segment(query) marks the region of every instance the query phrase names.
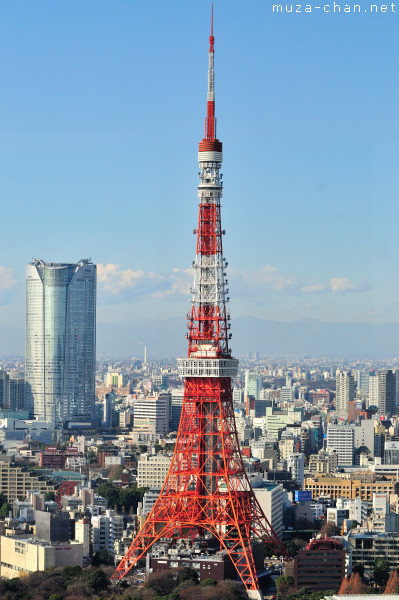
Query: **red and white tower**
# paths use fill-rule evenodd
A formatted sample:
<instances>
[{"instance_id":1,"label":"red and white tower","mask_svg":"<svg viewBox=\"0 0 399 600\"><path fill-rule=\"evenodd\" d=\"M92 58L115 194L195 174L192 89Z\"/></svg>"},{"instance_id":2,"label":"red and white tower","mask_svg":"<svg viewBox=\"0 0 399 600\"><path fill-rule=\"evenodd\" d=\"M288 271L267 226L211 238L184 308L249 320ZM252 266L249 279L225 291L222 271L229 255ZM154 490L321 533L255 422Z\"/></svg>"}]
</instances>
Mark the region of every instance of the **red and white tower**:
<instances>
[{"instance_id":1,"label":"red and white tower","mask_svg":"<svg viewBox=\"0 0 399 600\"><path fill-rule=\"evenodd\" d=\"M222 163L222 143L216 138L213 15L212 20L209 53L207 112L205 123L205 137L200 141L198 157L200 182L198 187L199 209L198 229L193 230L197 237L191 312L187 316L188 357L178 360L179 373L185 380L184 400L175 449L169 471L158 499L134 541L113 575L113 580L119 580L147 553L153 544L162 539L191 538L211 534L229 555L251 598L261 598L252 551L253 541L262 540L273 549L274 554L286 556L285 549L263 513L250 485L244 466L237 435L233 405L231 379L237 375L238 360L232 357L229 345L230 316L226 307L229 300L226 275L227 261L223 258L221 215L222 177L220 171Z\"/></svg>"}]
</instances>

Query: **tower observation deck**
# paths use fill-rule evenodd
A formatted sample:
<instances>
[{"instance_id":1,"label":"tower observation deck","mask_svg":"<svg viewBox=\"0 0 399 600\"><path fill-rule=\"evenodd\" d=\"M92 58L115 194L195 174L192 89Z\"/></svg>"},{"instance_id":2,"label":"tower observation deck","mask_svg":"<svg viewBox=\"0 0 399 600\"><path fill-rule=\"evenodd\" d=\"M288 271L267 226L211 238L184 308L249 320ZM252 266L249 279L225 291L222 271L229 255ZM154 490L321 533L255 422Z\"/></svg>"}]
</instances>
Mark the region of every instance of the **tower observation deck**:
<instances>
[{"instance_id":1,"label":"tower observation deck","mask_svg":"<svg viewBox=\"0 0 399 600\"><path fill-rule=\"evenodd\" d=\"M210 536L218 541L220 548L228 553L250 598L262 598L254 563L252 545L261 539L276 554L286 556L286 551L264 514L253 492L245 470L238 440L233 405L231 380L237 375L238 360L233 358L230 347L230 316L227 309L229 289L226 274L227 262L224 258L222 240L224 233L221 223L221 202L223 187L221 169L223 157L222 144L216 137L213 11L209 42L208 88L204 138L198 143L199 181L198 189L199 213L196 233L196 255L193 263L194 279L191 295L191 309L187 316L188 356L178 360L179 373L185 379L184 396L180 423L174 452L169 471L159 496L146 521L113 575L114 580L121 580L141 557L145 556L153 544L161 540Z\"/></svg>"}]
</instances>

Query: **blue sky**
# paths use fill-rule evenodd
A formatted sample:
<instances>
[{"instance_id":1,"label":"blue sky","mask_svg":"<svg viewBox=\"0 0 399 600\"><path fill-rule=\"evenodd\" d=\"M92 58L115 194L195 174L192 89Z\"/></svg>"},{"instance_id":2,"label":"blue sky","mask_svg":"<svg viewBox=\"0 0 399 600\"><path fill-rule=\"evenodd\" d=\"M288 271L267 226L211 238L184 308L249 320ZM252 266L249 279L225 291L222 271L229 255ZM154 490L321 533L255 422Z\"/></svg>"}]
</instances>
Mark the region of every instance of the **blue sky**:
<instances>
[{"instance_id":1,"label":"blue sky","mask_svg":"<svg viewBox=\"0 0 399 600\"><path fill-rule=\"evenodd\" d=\"M66 1L0 2L1 95L0 100L0 190L2 211L0 245L0 327L24 328L24 266L33 256L56 262L73 262L89 255L99 266L98 323L122 323L150 317L167 318L185 315L195 241L192 231L197 219L197 144L204 134L210 3L203 1ZM370 14L366 0L358 0L362 14L327 13L272 14L272 0L215 0L216 106L219 138L224 142L224 191L223 214L225 255L230 264L231 317L250 316L287 321L306 317L333 321L399 322L399 278L397 274L399 205L398 44L399 2L394 13ZM327 3L308 0L310 7Z\"/></svg>"}]
</instances>

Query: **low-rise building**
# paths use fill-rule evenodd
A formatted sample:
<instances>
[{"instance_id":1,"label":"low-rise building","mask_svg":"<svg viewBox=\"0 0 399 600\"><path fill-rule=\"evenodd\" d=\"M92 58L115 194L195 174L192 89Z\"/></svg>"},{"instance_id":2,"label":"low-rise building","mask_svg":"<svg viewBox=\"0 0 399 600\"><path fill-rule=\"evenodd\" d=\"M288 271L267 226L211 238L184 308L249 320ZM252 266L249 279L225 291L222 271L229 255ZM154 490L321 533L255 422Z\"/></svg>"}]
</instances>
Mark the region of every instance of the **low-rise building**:
<instances>
[{"instance_id":1,"label":"low-rise building","mask_svg":"<svg viewBox=\"0 0 399 600\"><path fill-rule=\"evenodd\" d=\"M352 559L352 564L359 563L364 566L365 572L370 573L374 570L374 562L378 559L383 559L389 562L390 570L399 569L399 537L397 532L391 533L371 532L351 530L347 539L347 550L351 553Z\"/></svg>"},{"instance_id":2,"label":"low-rise building","mask_svg":"<svg viewBox=\"0 0 399 600\"><path fill-rule=\"evenodd\" d=\"M138 487L158 488L162 488L164 482L166 478L171 462L171 456L163 455L151 455L147 453L143 453L138 461L137 474L137 481Z\"/></svg>"},{"instance_id":3,"label":"low-rise building","mask_svg":"<svg viewBox=\"0 0 399 600\"><path fill-rule=\"evenodd\" d=\"M359 498L364 501L372 501L373 497L373 493L386 493L390 496L392 494L397 494L399 489L399 483L394 481L387 480L384 478L377 478L373 481L362 481L361 479L336 476L320 476L322 475L311 478L305 478L304 485L304 489L312 491L312 498L316 499L322 496L329 496L334 499L343 498L348 498L352 499Z\"/></svg>"},{"instance_id":4,"label":"low-rise building","mask_svg":"<svg viewBox=\"0 0 399 600\"><path fill-rule=\"evenodd\" d=\"M333 539L312 539L305 548L299 551L298 555L294 558L293 565L294 586L298 589L305 587L313 591L332 590L339 590L343 579L345 575L345 551L341 543Z\"/></svg>"},{"instance_id":5,"label":"low-rise building","mask_svg":"<svg viewBox=\"0 0 399 600\"><path fill-rule=\"evenodd\" d=\"M51 568L70 566L83 566L83 544L75 541L54 544L32 537L12 536L1 536L0 542L1 546L1 559L0 576L10 579L38 571L44 571Z\"/></svg>"},{"instance_id":6,"label":"low-rise building","mask_svg":"<svg viewBox=\"0 0 399 600\"><path fill-rule=\"evenodd\" d=\"M6 456L0 458L0 492L5 495L10 503L19 498L25 498L28 491L33 490L44 493L49 492L54 492L54 485L42 475L36 475L25 467L18 466L11 462L10 458Z\"/></svg>"}]
</instances>

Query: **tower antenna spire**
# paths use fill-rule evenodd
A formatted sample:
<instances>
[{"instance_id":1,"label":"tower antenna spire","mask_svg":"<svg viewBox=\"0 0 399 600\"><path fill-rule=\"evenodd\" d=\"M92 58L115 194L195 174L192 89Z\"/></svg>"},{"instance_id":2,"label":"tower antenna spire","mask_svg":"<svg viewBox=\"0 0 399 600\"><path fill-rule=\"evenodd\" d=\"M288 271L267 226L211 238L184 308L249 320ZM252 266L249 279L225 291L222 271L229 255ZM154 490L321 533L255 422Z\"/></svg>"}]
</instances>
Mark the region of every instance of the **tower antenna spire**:
<instances>
[{"instance_id":1,"label":"tower antenna spire","mask_svg":"<svg viewBox=\"0 0 399 600\"><path fill-rule=\"evenodd\" d=\"M205 122L205 139L210 140L214 140L216 137L216 128L215 105L215 84L214 61L214 46L213 23L213 4L212 2L211 15L211 34L209 38L209 54L208 77L207 106L207 116Z\"/></svg>"},{"instance_id":2,"label":"tower antenna spire","mask_svg":"<svg viewBox=\"0 0 399 600\"><path fill-rule=\"evenodd\" d=\"M211 27L210 44L210 50L213 50L213 44L214 40L213 31L213 4L212 2L211 9Z\"/></svg>"}]
</instances>

